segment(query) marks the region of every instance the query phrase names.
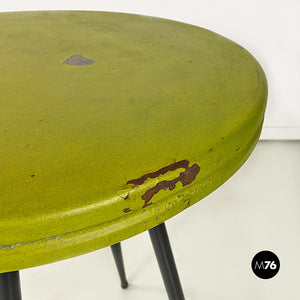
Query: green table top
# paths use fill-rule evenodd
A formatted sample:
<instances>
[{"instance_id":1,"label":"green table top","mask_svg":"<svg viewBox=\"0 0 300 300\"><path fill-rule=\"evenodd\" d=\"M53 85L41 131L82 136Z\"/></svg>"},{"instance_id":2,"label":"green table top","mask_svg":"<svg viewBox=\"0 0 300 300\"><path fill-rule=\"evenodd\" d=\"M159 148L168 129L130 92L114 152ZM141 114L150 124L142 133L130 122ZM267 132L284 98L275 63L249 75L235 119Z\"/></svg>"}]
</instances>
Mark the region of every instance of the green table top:
<instances>
[{"instance_id":1,"label":"green table top","mask_svg":"<svg viewBox=\"0 0 300 300\"><path fill-rule=\"evenodd\" d=\"M0 102L0 167L0 273L48 263L92 251L115 243L154 227L200 200L225 182L247 159L259 138L266 104L267 86L265 75L256 60L243 48L222 36L198 27L164 19L121 13L69 11L24 12L0 13L0 85L1 89Z\"/></svg>"}]
</instances>

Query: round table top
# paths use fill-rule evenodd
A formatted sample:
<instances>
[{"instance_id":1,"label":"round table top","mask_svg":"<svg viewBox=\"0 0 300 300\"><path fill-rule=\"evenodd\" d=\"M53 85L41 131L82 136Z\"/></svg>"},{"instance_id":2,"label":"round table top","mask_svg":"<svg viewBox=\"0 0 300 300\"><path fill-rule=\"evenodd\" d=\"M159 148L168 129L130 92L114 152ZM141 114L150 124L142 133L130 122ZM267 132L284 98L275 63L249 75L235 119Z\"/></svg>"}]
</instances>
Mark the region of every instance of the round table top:
<instances>
[{"instance_id":1,"label":"round table top","mask_svg":"<svg viewBox=\"0 0 300 300\"><path fill-rule=\"evenodd\" d=\"M5 272L48 263L92 251L115 243L158 225L201 199L225 182L245 161L255 146L261 130L267 97L267 85L265 75L256 60L244 49L235 43L217 34L202 28L165 19L120 13L77 11L36 11L26 12L0 13L0 38L1 42L0 71L1 94L0 99L0 163L2 171L0 175L0 271Z\"/></svg>"}]
</instances>

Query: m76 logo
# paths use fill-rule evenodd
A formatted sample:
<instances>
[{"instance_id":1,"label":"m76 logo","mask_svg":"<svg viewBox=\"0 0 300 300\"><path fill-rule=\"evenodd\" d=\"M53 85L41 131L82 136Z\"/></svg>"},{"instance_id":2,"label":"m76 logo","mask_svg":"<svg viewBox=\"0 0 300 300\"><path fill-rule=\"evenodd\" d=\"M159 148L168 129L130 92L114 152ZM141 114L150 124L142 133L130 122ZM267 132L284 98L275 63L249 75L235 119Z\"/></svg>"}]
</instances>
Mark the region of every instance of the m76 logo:
<instances>
[{"instance_id":1,"label":"m76 logo","mask_svg":"<svg viewBox=\"0 0 300 300\"><path fill-rule=\"evenodd\" d=\"M266 269L271 268L269 269L275 270L277 267L277 263L276 265L275 261L262 261L260 262L256 261L255 264L254 269Z\"/></svg>"},{"instance_id":2,"label":"m76 logo","mask_svg":"<svg viewBox=\"0 0 300 300\"><path fill-rule=\"evenodd\" d=\"M276 254L270 251L266 250L257 253L252 260L251 264L252 270L257 277L264 279L269 279L275 276L278 272L280 268L280 263L279 259Z\"/></svg>"}]
</instances>

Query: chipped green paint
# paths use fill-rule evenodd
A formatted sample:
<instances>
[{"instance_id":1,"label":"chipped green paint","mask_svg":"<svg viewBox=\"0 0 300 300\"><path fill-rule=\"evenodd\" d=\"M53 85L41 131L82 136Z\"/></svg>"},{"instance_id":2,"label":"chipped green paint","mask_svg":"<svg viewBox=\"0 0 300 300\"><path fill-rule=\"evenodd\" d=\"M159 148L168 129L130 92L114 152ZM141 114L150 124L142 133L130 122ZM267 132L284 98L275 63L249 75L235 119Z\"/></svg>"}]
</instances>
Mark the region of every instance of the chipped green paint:
<instances>
[{"instance_id":1,"label":"chipped green paint","mask_svg":"<svg viewBox=\"0 0 300 300\"><path fill-rule=\"evenodd\" d=\"M1 43L0 72L1 93L0 98L0 167L0 273L48 263L89 252L118 242L155 226L197 202L222 184L240 167L250 154L259 138L266 104L267 86L265 75L256 60L243 48L231 41L210 31L190 25L164 19L120 13L66 11L0 13L0 39Z\"/></svg>"},{"instance_id":2,"label":"chipped green paint","mask_svg":"<svg viewBox=\"0 0 300 300\"><path fill-rule=\"evenodd\" d=\"M180 173L177 177L171 180L163 180L159 182L154 186L149 189L144 193L143 193L141 197L144 201L142 208L144 208L152 204L150 201L154 195L158 193L161 190L167 190L165 189L173 190L178 182L181 182L182 186L189 185L194 181L200 170L200 168L197 164L193 164L190 168L189 165L189 160L181 160L183 161L176 162L162 168L154 172L146 174L136 179L130 180L126 184L133 184L134 188L138 185L142 185L148 178L155 178L168 172L176 170L180 168L184 168L184 171ZM124 209L123 208L124 214L133 210L128 207ZM128 199L130 194L128 194L124 199Z\"/></svg>"}]
</instances>

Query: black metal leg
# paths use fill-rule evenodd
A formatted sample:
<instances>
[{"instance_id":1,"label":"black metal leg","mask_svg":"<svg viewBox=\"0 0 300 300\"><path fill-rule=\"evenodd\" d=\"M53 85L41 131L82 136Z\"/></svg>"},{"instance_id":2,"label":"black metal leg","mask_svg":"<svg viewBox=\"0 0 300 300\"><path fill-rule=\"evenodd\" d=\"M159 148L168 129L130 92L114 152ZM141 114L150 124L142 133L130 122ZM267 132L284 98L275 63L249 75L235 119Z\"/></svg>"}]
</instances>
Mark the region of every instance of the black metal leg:
<instances>
[{"instance_id":1,"label":"black metal leg","mask_svg":"<svg viewBox=\"0 0 300 300\"><path fill-rule=\"evenodd\" d=\"M184 296L179 278L174 259L166 228L164 223L163 223L149 230L150 237L152 242L157 259L169 299L170 300L184 300Z\"/></svg>"},{"instance_id":2,"label":"black metal leg","mask_svg":"<svg viewBox=\"0 0 300 300\"><path fill-rule=\"evenodd\" d=\"M21 293L20 282L19 271L13 271L15 272L0 273L0 300L21 300Z\"/></svg>"},{"instance_id":3,"label":"black metal leg","mask_svg":"<svg viewBox=\"0 0 300 300\"><path fill-rule=\"evenodd\" d=\"M128 287L128 283L126 277L123 260L121 246L120 242L116 244L112 245L111 248L114 258L118 271L120 278L121 282L121 286L124 290L125 289Z\"/></svg>"}]
</instances>

